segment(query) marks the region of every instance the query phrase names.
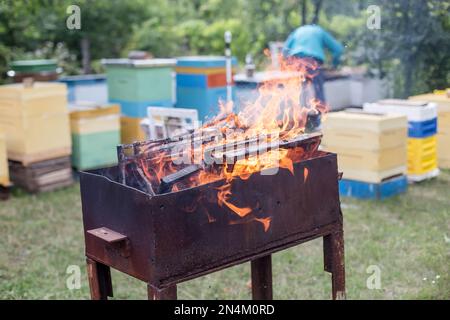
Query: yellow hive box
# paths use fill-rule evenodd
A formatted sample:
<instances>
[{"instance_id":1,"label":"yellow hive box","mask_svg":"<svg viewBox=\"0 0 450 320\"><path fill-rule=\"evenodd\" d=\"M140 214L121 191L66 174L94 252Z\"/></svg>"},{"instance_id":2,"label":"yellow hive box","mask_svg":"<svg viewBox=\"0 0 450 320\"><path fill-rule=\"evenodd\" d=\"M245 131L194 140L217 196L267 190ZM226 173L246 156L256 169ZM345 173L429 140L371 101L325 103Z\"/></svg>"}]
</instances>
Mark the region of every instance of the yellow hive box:
<instances>
[{"instance_id":1,"label":"yellow hive box","mask_svg":"<svg viewBox=\"0 0 450 320\"><path fill-rule=\"evenodd\" d=\"M413 96L409 97L410 100L415 100L431 102L435 102L438 106L438 112L450 112L450 97L446 95L443 91L438 93L432 93Z\"/></svg>"},{"instance_id":2,"label":"yellow hive box","mask_svg":"<svg viewBox=\"0 0 450 320\"><path fill-rule=\"evenodd\" d=\"M346 111L329 113L323 124L323 134L322 145L328 145L337 146L345 148L351 148L367 150L376 150L406 145L407 129L407 120L406 116L398 115L376 114L370 114L362 112Z\"/></svg>"},{"instance_id":3,"label":"yellow hive box","mask_svg":"<svg viewBox=\"0 0 450 320\"><path fill-rule=\"evenodd\" d=\"M78 105L70 107L70 122L71 132L75 134L85 134L109 131L120 130L120 106L116 104L94 107L90 105Z\"/></svg>"},{"instance_id":4,"label":"yellow hive box","mask_svg":"<svg viewBox=\"0 0 450 320\"><path fill-rule=\"evenodd\" d=\"M408 121L405 116L399 115L373 114L354 110L329 113L323 124L323 133L322 146L325 150L337 153L339 169L345 174L343 178L373 183L377 183L392 176L406 173L406 142Z\"/></svg>"},{"instance_id":5,"label":"yellow hive box","mask_svg":"<svg viewBox=\"0 0 450 320\"><path fill-rule=\"evenodd\" d=\"M407 117L399 115L373 114L349 110L329 114L323 124L323 133L322 146L325 150L337 153L339 169L344 172L344 178L373 183L378 183L387 178L392 176L406 173L406 150L407 128Z\"/></svg>"},{"instance_id":6,"label":"yellow hive box","mask_svg":"<svg viewBox=\"0 0 450 320\"><path fill-rule=\"evenodd\" d=\"M343 172L346 179L356 180L374 183L378 183L387 178L395 175L406 174L406 167L407 157L405 147L399 147L384 149L376 151L360 150L356 150L353 148L329 147L325 147L326 151L337 153L339 169Z\"/></svg>"},{"instance_id":7,"label":"yellow hive box","mask_svg":"<svg viewBox=\"0 0 450 320\"><path fill-rule=\"evenodd\" d=\"M431 171L437 169L437 135L426 138L408 138L408 174L415 175L420 175Z\"/></svg>"},{"instance_id":8,"label":"yellow hive box","mask_svg":"<svg viewBox=\"0 0 450 320\"><path fill-rule=\"evenodd\" d=\"M6 141L5 136L1 131L0 134L0 186L4 186L5 187L10 185L9 175L7 158L6 149Z\"/></svg>"},{"instance_id":9,"label":"yellow hive box","mask_svg":"<svg viewBox=\"0 0 450 320\"><path fill-rule=\"evenodd\" d=\"M438 161L439 167L444 168L446 168L450 169L450 134L438 134L437 137L437 143Z\"/></svg>"},{"instance_id":10,"label":"yellow hive box","mask_svg":"<svg viewBox=\"0 0 450 320\"><path fill-rule=\"evenodd\" d=\"M67 103L67 90L65 84L55 83L42 83L38 82L27 88L22 84L16 84L0 86L0 128L6 135L8 159L19 161L25 165L35 162L70 155L71 151L71 144Z\"/></svg>"},{"instance_id":11,"label":"yellow hive box","mask_svg":"<svg viewBox=\"0 0 450 320\"><path fill-rule=\"evenodd\" d=\"M418 100L435 102L438 107L438 123L437 146L438 157L437 161L440 168L450 168L450 102L450 98L447 92L448 92L449 88L447 91L443 90L437 90L433 93L413 96L408 99L414 100Z\"/></svg>"},{"instance_id":12,"label":"yellow hive box","mask_svg":"<svg viewBox=\"0 0 450 320\"><path fill-rule=\"evenodd\" d=\"M138 118L126 117L122 116L120 120L121 128L121 144L127 144L132 143L136 141L142 141L146 139L146 136L139 123L144 119L142 118Z\"/></svg>"}]
</instances>

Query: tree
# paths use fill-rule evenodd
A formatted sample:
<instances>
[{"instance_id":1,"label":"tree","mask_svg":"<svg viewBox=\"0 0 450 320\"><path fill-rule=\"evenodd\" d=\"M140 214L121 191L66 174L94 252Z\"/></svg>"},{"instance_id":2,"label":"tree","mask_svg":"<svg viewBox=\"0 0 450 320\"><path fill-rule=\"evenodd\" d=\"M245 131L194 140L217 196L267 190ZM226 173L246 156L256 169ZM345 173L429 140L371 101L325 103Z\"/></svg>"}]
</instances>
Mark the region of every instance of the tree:
<instances>
[{"instance_id":1,"label":"tree","mask_svg":"<svg viewBox=\"0 0 450 320\"><path fill-rule=\"evenodd\" d=\"M80 6L81 12L81 29L70 30L66 28L62 28L58 35L58 40L66 42L70 48L77 48L78 56L79 60L83 61L83 73L91 73L91 60L110 57L117 57L121 55L122 51L126 46L136 25L143 21L147 14L148 2L140 0L129 0L125 1L117 0L99 0L95 1L83 0L74 1L68 0L64 2L63 8L73 4ZM157 0L152 2L157 5Z\"/></svg>"},{"instance_id":2,"label":"tree","mask_svg":"<svg viewBox=\"0 0 450 320\"><path fill-rule=\"evenodd\" d=\"M307 23L307 0L301 0L301 23L302 25L306 25Z\"/></svg>"},{"instance_id":3,"label":"tree","mask_svg":"<svg viewBox=\"0 0 450 320\"><path fill-rule=\"evenodd\" d=\"M401 72L400 82L403 88L397 88L398 96L403 97L409 97L413 92L429 90L434 88L423 84L427 83L439 86L448 85L448 74L450 70L448 55L450 51L450 37L448 21L448 15L449 3L445 1L435 0L418 1L400 0L396 1L380 0L379 4L382 11L382 25L380 30L367 30L363 39L369 61L380 69L387 68L395 72ZM437 79L429 82L425 79Z\"/></svg>"},{"instance_id":4,"label":"tree","mask_svg":"<svg viewBox=\"0 0 450 320\"><path fill-rule=\"evenodd\" d=\"M312 20L312 24L318 24L319 20L319 15L323 2L323 0L314 0L314 15Z\"/></svg>"}]
</instances>

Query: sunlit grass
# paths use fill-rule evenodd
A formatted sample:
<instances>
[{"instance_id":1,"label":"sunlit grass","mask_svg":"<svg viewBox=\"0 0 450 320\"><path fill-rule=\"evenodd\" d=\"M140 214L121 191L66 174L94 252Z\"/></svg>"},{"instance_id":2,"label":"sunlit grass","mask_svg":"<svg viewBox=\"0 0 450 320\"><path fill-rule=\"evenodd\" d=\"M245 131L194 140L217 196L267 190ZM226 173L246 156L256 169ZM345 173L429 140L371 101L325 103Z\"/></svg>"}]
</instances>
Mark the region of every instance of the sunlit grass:
<instances>
[{"instance_id":1,"label":"sunlit grass","mask_svg":"<svg viewBox=\"0 0 450 320\"><path fill-rule=\"evenodd\" d=\"M413 298L450 299L449 259L450 233L450 171L444 171L438 179L411 186L407 194L382 201L362 201L343 199L342 203L345 225L345 236L347 291L349 299L406 299ZM85 268L79 185L74 186L60 191L32 196L17 191L9 201L0 203L0 299L86 299L90 297ZM322 241L319 239L273 255L274 295L276 299L329 299L331 290L330 275L323 271ZM178 285L179 299L229 299L233 298L250 299L249 264L245 264ZM146 284L116 272L112 273L116 299L146 299ZM81 290L67 290L66 285L66 268L70 265L80 265L83 274ZM369 274L365 272L369 265L377 265L381 270L381 290L369 290L365 284Z\"/></svg>"}]
</instances>

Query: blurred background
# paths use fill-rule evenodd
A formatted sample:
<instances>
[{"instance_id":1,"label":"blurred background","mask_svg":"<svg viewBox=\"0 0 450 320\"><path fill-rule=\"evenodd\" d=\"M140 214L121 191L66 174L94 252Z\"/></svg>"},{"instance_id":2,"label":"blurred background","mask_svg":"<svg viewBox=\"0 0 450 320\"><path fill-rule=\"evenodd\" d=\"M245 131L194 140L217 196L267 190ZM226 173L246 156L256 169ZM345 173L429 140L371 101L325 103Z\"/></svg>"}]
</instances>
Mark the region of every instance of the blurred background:
<instances>
[{"instance_id":1,"label":"blurred background","mask_svg":"<svg viewBox=\"0 0 450 320\"><path fill-rule=\"evenodd\" d=\"M100 73L104 71L99 59L125 57L130 50L146 50L156 57L205 54L223 54L224 46L223 35L226 29L233 33L232 51L242 65L248 53L252 54L257 65L264 64L263 49L268 48L270 42L279 41L283 42L292 30L303 24L317 23L330 32L346 46L342 65L351 66L366 65L371 74L391 80L393 96L405 98L413 94L425 92L444 87L449 82L450 22L448 17L449 3L443 0L410 1L368 0L277 0L257 1L235 0L131 0L127 1L113 0L79 1L47 0L25 1L2 0L0 4L0 65L1 81L5 82L9 64L12 60L55 58L66 74ZM74 3L82 8L82 25L80 30L69 30L65 24L67 17L66 8ZM382 29L372 31L365 26L370 13L366 11L369 5L382 5Z\"/></svg>"}]
</instances>

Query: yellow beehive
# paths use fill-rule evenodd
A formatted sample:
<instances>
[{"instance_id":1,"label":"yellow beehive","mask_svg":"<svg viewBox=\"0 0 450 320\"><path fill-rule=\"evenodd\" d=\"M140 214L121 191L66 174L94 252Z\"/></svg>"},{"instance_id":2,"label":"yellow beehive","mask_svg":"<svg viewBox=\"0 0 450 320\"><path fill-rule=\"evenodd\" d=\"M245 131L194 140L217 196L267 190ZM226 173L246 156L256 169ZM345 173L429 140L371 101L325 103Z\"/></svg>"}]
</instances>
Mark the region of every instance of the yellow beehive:
<instances>
[{"instance_id":1,"label":"yellow beehive","mask_svg":"<svg viewBox=\"0 0 450 320\"><path fill-rule=\"evenodd\" d=\"M128 144L137 141L142 141L146 139L146 136L139 123L144 119L140 118L127 117L123 116L121 118L121 144Z\"/></svg>"},{"instance_id":2,"label":"yellow beehive","mask_svg":"<svg viewBox=\"0 0 450 320\"><path fill-rule=\"evenodd\" d=\"M437 137L437 143L438 163L439 167L444 168L450 168L450 134L438 134Z\"/></svg>"},{"instance_id":3,"label":"yellow beehive","mask_svg":"<svg viewBox=\"0 0 450 320\"><path fill-rule=\"evenodd\" d=\"M55 83L41 83L37 82L28 87L21 84L4 85L0 87L0 129L6 134L6 139L8 158L21 162L25 165L43 160L70 155L71 151L71 144L68 111L67 106L67 90L65 84Z\"/></svg>"},{"instance_id":4,"label":"yellow beehive","mask_svg":"<svg viewBox=\"0 0 450 320\"><path fill-rule=\"evenodd\" d=\"M323 124L323 133L322 146L325 150L337 153L339 169L345 174L343 178L373 183L378 183L389 177L406 173L407 117L399 115L390 115L372 114L348 110L329 114Z\"/></svg>"},{"instance_id":5,"label":"yellow beehive","mask_svg":"<svg viewBox=\"0 0 450 320\"><path fill-rule=\"evenodd\" d=\"M408 138L408 174L413 175L421 175L429 172L436 169L438 161L437 158L437 139L436 135L426 138Z\"/></svg>"},{"instance_id":6,"label":"yellow beehive","mask_svg":"<svg viewBox=\"0 0 450 320\"><path fill-rule=\"evenodd\" d=\"M417 100L435 102L438 108L438 125L437 144L438 160L439 167L444 168L450 168L450 98L448 94L443 90L439 91L436 91L432 94L427 94L410 97L409 99L413 100Z\"/></svg>"},{"instance_id":7,"label":"yellow beehive","mask_svg":"<svg viewBox=\"0 0 450 320\"><path fill-rule=\"evenodd\" d=\"M5 187L10 185L9 175L7 158L6 151L6 141L5 136L1 131L0 134L0 186L4 186Z\"/></svg>"},{"instance_id":8,"label":"yellow beehive","mask_svg":"<svg viewBox=\"0 0 450 320\"><path fill-rule=\"evenodd\" d=\"M85 134L120 130L120 125L119 117L120 111L120 107L116 103L111 105L97 107L77 105L70 109L70 126L72 134Z\"/></svg>"}]
</instances>

